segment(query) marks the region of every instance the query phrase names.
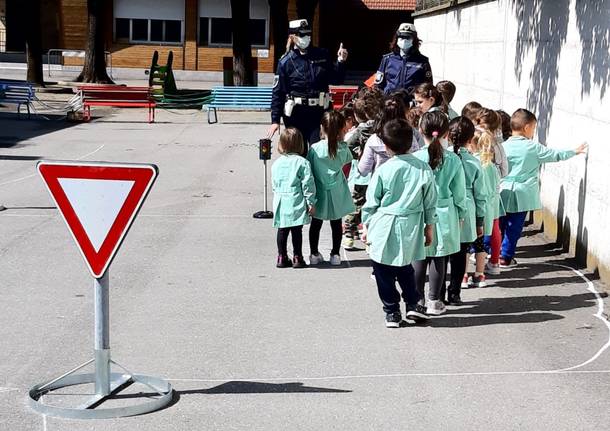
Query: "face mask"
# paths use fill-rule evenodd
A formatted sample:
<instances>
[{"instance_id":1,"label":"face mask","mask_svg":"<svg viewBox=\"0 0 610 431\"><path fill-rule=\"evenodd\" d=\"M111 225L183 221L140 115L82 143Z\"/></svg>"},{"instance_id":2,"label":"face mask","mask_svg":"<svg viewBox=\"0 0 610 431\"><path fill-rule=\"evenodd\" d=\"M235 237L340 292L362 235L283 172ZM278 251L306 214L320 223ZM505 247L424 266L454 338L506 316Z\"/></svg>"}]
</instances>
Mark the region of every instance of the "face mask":
<instances>
[{"instance_id":1,"label":"face mask","mask_svg":"<svg viewBox=\"0 0 610 431\"><path fill-rule=\"evenodd\" d=\"M402 52L406 52L407 51L412 47L413 43L412 39L400 38L396 41L398 46Z\"/></svg>"},{"instance_id":2,"label":"face mask","mask_svg":"<svg viewBox=\"0 0 610 431\"><path fill-rule=\"evenodd\" d=\"M300 50L304 50L307 49L310 44L311 40L311 36L305 36L301 37L297 36L295 39L295 44Z\"/></svg>"}]
</instances>

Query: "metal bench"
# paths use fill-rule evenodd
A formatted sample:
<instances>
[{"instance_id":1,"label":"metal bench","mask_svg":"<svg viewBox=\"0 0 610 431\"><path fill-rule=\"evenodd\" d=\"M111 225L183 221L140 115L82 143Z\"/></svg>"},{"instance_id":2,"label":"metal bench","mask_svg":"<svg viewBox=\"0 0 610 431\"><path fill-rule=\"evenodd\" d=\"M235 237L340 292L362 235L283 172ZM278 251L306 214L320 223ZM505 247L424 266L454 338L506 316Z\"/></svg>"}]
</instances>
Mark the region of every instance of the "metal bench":
<instances>
[{"instance_id":1,"label":"metal bench","mask_svg":"<svg viewBox=\"0 0 610 431\"><path fill-rule=\"evenodd\" d=\"M329 86L329 92L331 96L332 101L333 109L339 109L346 103L352 100L353 96L358 90L358 86Z\"/></svg>"},{"instance_id":2,"label":"metal bench","mask_svg":"<svg viewBox=\"0 0 610 431\"><path fill-rule=\"evenodd\" d=\"M0 81L0 103L5 104L16 104L17 108L18 118L20 115L20 110L22 105L27 106L28 120L31 115L30 106L34 98L34 90L32 84L25 82Z\"/></svg>"},{"instance_id":3,"label":"metal bench","mask_svg":"<svg viewBox=\"0 0 610 431\"><path fill-rule=\"evenodd\" d=\"M87 85L76 88L81 97L83 110L83 119L87 121L91 120L91 106L133 107L148 107L148 119L149 123L154 123L156 102L153 99L150 87L131 87L115 85Z\"/></svg>"},{"instance_id":4,"label":"metal bench","mask_svg":"<svg viewBox=\"0 0 610 431\"><path fill-rule=\"evenodd\" d=\"M218 122L217 109L224 108L239 110L271 110L272 87L214 87L212 90L212 102L203 105L203 109L208 110L208 124L214 124ZM214 112L214 120L212 121L211 112Z\"/></svg>"}]
</instances>

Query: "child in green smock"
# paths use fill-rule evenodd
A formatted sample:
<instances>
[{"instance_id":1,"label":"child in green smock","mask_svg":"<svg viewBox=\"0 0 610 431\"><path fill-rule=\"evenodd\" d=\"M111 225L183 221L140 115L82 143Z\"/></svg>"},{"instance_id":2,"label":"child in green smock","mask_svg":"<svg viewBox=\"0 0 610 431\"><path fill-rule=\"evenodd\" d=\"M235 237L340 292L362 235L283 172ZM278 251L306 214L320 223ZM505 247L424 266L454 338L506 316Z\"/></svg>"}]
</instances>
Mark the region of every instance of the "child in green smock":
<instances>
[{"instance_id":1,"label":"child in green smock","mask_svg":"<svg viewBox=\"0 0 610 431\"><path fill-rule=\"evenodd\" d=\"M341 259L339 255L342 235L342 217L355 211L347 181L343 171L343 166L351 162L353 157L346 143L342 141L345 121L342 115L334 110L324 113L321 123L321 134L325 139L311 146L307 158L311 164L313 174L316 186L316 193L315 216L312 220L309 233L310 251L310 264L315 265L325 261L318 249L320 232L323 220L330 220L332 235L332 247L330 259L330 265L341 265Z\"/></svg>"},{"instance_id":2,"label":"child in green smock","mask_svg":"<svg viewBox=\"0 0 610 431\"><path fill-rule=\"evenodd\" d=\"M301 156L304 145L302 135L296 128L286 128L280 136L278 150L281 155L272 165L272 184L274 195L273 205L274 209L273 227L278 228L277 237L278 256L276 267L281 268L289 267L298 268L307 267L302 255L302 233L303 225L310 223L310 215L314 213L315 195L316 190L309 162ZM287 253L288 234L291 234L293 247L293 258L292 263Z\"/></svg>"},{"instance_id":3,"label":"child in green smock","mask_svg":"<svg viewBox=\"0 0 610 431\"><path fill-rule=\"evenodd\" d=\"M425 305L427 314L438 315L443 314L446 310L445 306L441 299L442 289L445 282L446 258L460 250L460 222L466 215L466 196L464 171L459 157L454 152L444 150L440 140L447 138L449 124L446 114L437 111L424 113L420 122L420 131L424 138L426 146L413 155L419 159L429 164L434 173L438 200L436 211L438 218L435 228L435 233L433 241L426 249L426 258L413 263L416 283L420 297L420 304ZM428 297L426 301L425 292L426 272L428 272L429 288Z\"/></svg>"},{"instance_id":4,"label":"child in green smock","mask_svg":"<svg viewBox=\"0 0 610 431\"><path fill-rule=\"evenodd\" d=\"M504 268L515 266L516 262L514 258L517 243L520 237L527 212L541 208L539 185L539 171L542 164L561 161L586 152L587 144L581 144L573 150L555 150L544 146L537 142L533 141L537 120L534 114L524 109L518 109L511 117L512 136L503 145L508 159L509 171L508 175L502 179L500 186L500 192L506 215L500 219L500 226L503 233L503 237L500 261L500 266Z\"/></svg>"},{"instance_id":5,"label":"child in green smock","mask_svg":"<svg viewBox=\"0 0 610 431\"><path fill-rule=\"evenodd\" d=\"M431 244L434 233L434 224L437 219L436 213L437 197L434 175L428 164L407 153L412 143L412 128L405 119L390 120L383 126L380 135L391 158L374 172L368 187L365 204L362 209L363 223L365 227L364 240L370 244L370 253L379 294L386 316L386 327L394 328L399 327L402 320L400 305L401 296L396 288L396 281L401 286L403 299L407 304L407 318L417 320L426 318L425 309L418 303L419 297L415 284L412 262L424 259L426 255L425 247Z\"/></svg>"},{"instance_id":6,"label":"child in green smock","mask_svg":"<svg viewBox=\"0 0 610 431\"><path fill-rule=\"evenodd\" d=\"M468 287L468 283L465 279L467 260L467 254L472 247L477 252L484 252L483 232L484 219L487 209L487 188L480 163L466 148L471 145L474 137L474 124L467 117L461 116L451 120L449 127L449 137L453 146L453 151L460 157L464 171L465 177L466 205L466 215L460 231L460 250L449 257L451 268L451 274L448 292L448 302L452 305L461 305L461 287Z\"/></svg>"}]
</instances>

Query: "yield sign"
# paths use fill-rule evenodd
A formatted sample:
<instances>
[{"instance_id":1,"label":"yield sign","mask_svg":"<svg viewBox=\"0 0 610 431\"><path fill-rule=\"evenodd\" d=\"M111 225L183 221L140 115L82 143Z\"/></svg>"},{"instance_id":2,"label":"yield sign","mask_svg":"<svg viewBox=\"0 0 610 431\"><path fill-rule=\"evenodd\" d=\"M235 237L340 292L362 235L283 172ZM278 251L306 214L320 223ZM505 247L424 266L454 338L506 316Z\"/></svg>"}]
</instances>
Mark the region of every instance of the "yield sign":
<instances>
[{"instance_id":1,"label":"yield sign","mask_svg":"<svg viewBox=\"0 0 610 431\"><path fill-rule=\"evenodd\" d=\"M90 271L95 278L101 278L105 273L128 231L158 174L158 168L151 164L143 164L68 162L40 161L37 168L67 225Z\"/></svg>"}]
</instances>

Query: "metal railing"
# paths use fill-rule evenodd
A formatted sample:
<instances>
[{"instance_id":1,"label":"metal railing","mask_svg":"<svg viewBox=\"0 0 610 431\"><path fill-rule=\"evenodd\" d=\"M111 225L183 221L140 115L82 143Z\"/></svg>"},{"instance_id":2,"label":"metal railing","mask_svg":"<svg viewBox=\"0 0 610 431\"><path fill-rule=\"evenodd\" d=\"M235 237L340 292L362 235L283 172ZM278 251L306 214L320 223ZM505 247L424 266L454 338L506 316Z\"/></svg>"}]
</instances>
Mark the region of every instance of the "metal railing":
<instances>
[{"instance_id":1,"label":"metal railing","mask_svg":"<svg viewBox=\"0 0 610 431\"><path fill-rule=\"evenodd\" d=\"M425 10L430 8L453 3L457 3L456 2L455 0L417 0L416 9L416 11L420 11Z\"/></svg>"},{"instance_id":2,"label":"metal railing","mask_svg":"<svg viewBox=\"0 0 610 431\"><path fill-rule=\"evenodd\" d=\"M63 61L64 57L73 57L84 58L86 50L77 50L55 49L50 49L47 53L47 66L48 76L51 77L51 56L54 55L57 61L53 63L60 66L63 71ZM106 61L110 78L114 79L113 74L112 59L112 55L109 51L105 51Z\"/></svg>"}]
</instances>

